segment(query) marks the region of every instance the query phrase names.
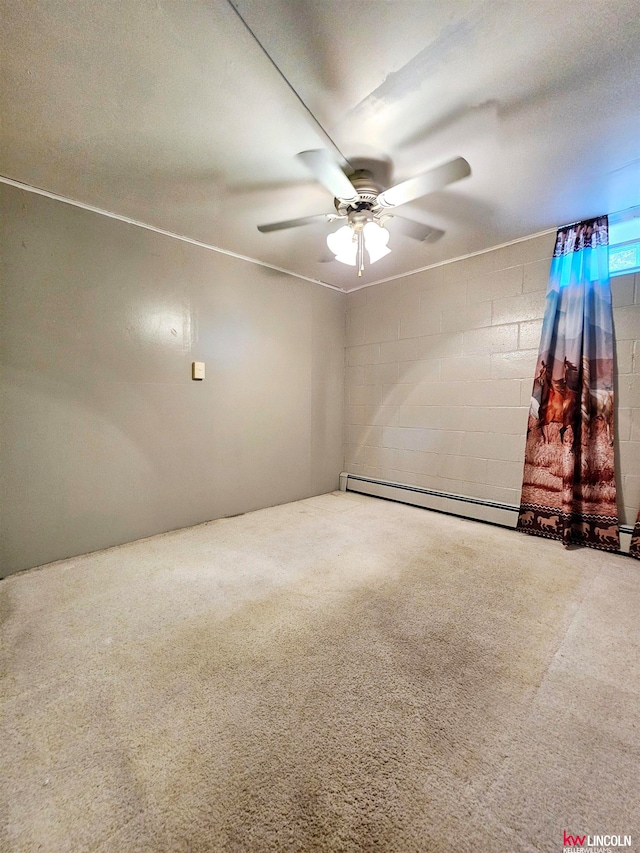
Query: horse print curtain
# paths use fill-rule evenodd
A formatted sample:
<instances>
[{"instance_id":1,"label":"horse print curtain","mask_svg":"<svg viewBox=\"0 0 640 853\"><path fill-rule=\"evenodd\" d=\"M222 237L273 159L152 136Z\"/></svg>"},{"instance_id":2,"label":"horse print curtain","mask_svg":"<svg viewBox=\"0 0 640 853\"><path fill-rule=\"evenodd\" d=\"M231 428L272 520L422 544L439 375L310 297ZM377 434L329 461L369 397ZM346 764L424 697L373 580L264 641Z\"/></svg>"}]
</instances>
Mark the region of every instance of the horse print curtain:
<instances>
[{"instance_id":1,"label":"horse print curtain","mask_svg":"<svg viewBox=\"0 0 640 853\"><path fill-rule=\"evenodd\" d=\"M638 516L634 530L632 536L630 548L630 555L639 559L640 559L640 510Z\"/></svg>"},{"instance_id":2,"label":"horse print curtain","mask_svg":"<svg viewBox=\"0 0 640 853\"><path fill-rule=\"evenodd\" d=\"M619 550L619 535L614 468L613 395L613 331L608 249L608 218L604 216L559 229L551 266L543 325L528 421L523 484L518 529L523 532L560 540L566 545L576 542L607 550Z\"/></svg>"}]
</instances>

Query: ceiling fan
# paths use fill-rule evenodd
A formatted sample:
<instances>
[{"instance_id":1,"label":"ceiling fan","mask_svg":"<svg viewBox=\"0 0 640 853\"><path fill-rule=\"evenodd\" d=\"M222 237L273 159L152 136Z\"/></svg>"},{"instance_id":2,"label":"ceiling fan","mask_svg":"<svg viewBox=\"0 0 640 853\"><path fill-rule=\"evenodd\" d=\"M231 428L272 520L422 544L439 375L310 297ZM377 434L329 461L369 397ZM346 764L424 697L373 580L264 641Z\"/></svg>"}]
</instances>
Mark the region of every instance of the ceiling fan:
<instances>
[{"instance_id":1,"label":"ceiling fan","mask_svg":"<svg viewBox=\"0 0 640 853\"><path fill-rule=\"evenodd\" d=\"M470 175L472 170L464 158L458 157L387 189L383 189L375 182L371 171L361 168L348 176L326 149L303 151L297 156L319 181L334 197L335 213L314 215L257 226L260 232L266 233L319 222L347 221L344 225L327 237L327 243L336 260L357 268L358 276L363 274L366 250L370 263L374 263L391 251L387 246L390 234L384 225L391 218L398 220L398 227L405 235L421 241L432 241L440 237L444 232L415 221L389 213L391 209L425 196Z\"/></svg>"}]
</instances>

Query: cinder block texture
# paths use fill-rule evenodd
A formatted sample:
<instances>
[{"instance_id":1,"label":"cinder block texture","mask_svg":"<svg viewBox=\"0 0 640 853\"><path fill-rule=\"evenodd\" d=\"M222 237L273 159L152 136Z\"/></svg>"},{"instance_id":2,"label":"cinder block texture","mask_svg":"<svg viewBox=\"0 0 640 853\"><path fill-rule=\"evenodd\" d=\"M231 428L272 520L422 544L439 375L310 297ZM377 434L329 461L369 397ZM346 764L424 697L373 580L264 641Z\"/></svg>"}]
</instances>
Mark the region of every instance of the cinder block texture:
<instances>
[{"instance_id":1,"label":"cinder block texture","mask_svg":"<svg viewBox=\"0 0 640 853\"><path fill-rule=\"evenodd\" d=\"M551 233L347 295L346 418L346 469L352 473L513 504L519 503L528 409L545 304L545 296L555 235ZM621 522L633 523L640 499L640 274L612 277L618 382L616 420L620 462L619 503Z\"/></svg>"}]
</instances>

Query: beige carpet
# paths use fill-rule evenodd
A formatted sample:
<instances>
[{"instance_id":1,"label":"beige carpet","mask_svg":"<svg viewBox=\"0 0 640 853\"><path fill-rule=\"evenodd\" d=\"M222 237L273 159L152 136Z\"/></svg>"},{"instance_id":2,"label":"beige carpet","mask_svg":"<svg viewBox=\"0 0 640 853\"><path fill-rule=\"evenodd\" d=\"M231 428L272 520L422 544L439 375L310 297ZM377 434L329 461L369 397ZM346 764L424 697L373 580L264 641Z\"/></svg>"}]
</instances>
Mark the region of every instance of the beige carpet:
<instances>
[{"instance_id":1,"label":"beige carpet","mask_svg":"<svg viewBox=\"0 0 640 853\"><path fill-rule=\"evenodd\" d=\"M640 565L627 558L589 550L564 550L558 543L370 498L338 493L212 523L55 564L4 580L0 585L2 608L3 703L0 780L3 809L1 851L125 851L501 851L562 851L563 833L627 833L640 849Z\"/></svg>"}]
</instances>

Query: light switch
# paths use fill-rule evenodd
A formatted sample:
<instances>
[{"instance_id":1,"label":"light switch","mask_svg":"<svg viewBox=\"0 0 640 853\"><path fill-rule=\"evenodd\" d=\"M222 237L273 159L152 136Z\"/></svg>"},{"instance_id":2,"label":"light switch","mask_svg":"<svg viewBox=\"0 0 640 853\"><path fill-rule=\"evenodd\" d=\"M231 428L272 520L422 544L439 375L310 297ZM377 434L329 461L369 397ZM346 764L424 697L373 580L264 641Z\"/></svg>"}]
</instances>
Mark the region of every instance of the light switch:
<instances>
[{"instance_id":1,"label":"light switch","mask_svg":"<svg viewBox=\"0 0 640 853\"><path fill-rule=\"evenodd\" d=\"M205 376L205 362L192 362L192 379L197 380L204 380Z\"/></svg>"}]
</instances>

